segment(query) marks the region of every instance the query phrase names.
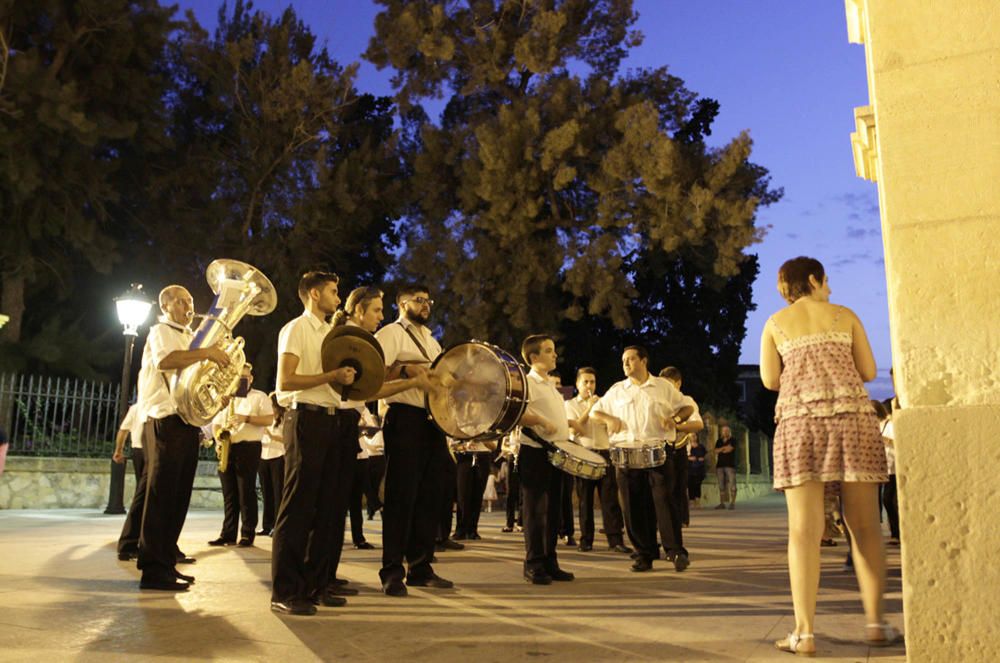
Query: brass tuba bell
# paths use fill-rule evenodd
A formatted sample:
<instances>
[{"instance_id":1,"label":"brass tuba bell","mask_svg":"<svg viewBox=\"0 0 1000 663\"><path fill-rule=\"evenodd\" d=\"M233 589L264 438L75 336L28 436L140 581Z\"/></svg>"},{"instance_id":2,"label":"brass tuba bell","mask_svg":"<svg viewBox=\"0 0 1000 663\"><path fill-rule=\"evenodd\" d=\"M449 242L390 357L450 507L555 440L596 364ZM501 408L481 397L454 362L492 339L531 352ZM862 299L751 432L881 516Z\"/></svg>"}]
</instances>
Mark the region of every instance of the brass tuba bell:
<instances>
[{"instance_id":1,"label":"brass tuba bell","mask_svg":"<svg viewBox=\"0 0 1000 663\"><path fill-rule=\"evenodd\" d=\"M243 350L244 338L232 336L232 330L244 315L261 316L272 312L277 304L276 291L269 279L257 268L237 260L219 259L212 262L206 270L206 278L216 297L195 333L190 349L219 345L230 359L229 366L222 367L209 360L198 362L180 371L175 380L173 390L179 414L187 424L201 427L209 423L224 406L226 397L230 397L236 392L246 358Z\"/></svg>"}]
</instances>

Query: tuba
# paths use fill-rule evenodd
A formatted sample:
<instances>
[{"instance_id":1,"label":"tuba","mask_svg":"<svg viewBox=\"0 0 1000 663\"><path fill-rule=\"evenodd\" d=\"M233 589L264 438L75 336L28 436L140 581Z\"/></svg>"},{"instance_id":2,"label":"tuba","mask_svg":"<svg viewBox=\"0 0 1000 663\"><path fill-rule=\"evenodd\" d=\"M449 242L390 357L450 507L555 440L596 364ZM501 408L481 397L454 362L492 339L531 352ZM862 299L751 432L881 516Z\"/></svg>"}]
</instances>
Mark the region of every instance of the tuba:
<instances>
[{"instance_id":1,"label":"tuba","mask_svg":"<svg viewBox=\"0 0 1000 663\"><path fill-rule=\"evenodd\" d=\"M230 359L229 366L222 367L208 360L195 363L180 371L174 381L173 392L179 415L188 424L201 427L209 423L236 391L246 359L243 349L245 339L232 336L232 330L244 315L262 316L274 311L277 303L276 291L269 279L259 270L248 264L235 260L219 259L212 262L206 270L206 278L216 297L195 333L190 349L219 345Z\"/></svg>"}]
</instances>

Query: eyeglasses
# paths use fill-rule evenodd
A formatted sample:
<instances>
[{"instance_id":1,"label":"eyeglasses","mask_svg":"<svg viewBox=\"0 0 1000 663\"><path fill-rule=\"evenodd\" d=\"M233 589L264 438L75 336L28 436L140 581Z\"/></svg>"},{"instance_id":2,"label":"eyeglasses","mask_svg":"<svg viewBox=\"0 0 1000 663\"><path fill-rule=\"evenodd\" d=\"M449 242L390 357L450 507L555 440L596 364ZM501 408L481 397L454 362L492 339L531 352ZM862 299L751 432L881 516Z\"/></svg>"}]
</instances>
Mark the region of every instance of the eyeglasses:
<instances>
[{"instance_id":1,"label":"eyeglasses","mask_svg":"<svg viewBox=\"0 0 1000 663\"><path fill-rule=\"evenodd\" d=\"M421 306L425 305L432 306L434 305L434 300L432 299L421 297L414 297L409 300L408 299L406 303L410 302L414 302Z\"/></svg>"}]
</instances>

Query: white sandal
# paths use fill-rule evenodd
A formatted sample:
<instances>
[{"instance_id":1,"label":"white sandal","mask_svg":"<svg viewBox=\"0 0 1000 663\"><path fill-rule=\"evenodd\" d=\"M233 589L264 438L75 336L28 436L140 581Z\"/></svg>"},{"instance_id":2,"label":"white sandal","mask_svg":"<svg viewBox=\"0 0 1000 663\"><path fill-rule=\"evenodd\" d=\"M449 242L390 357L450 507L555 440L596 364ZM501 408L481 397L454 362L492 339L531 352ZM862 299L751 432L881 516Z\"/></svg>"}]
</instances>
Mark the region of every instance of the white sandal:
<instances>
[{"instance_id":1,"label":"white sandal","mask_svg":"<svg viewBox=\"0 0 1000 663\"><path fill-rule=\"evenodd\" d=\"M893 645L903 640L903 634L894 627L885 622L873 624L867 624L865 641L867 645L878 647L884 647ZM871 637L872 632L877 629L878 631L878 637Z\"/></svg>"},{"instance_id":2,"label":"white sandal","mask_svg":"<svg viewBox=\"0 0 1000 663\"><path fill-rule=\"evenodd\" d=\"M816 654L815 649L809 650L803 650L799 648L805 640L814 640L814 634L799 634L789 633L785 640L775 641L774 646L781 651L798 655L812 657Z\"/></svg>"}]
</instances>

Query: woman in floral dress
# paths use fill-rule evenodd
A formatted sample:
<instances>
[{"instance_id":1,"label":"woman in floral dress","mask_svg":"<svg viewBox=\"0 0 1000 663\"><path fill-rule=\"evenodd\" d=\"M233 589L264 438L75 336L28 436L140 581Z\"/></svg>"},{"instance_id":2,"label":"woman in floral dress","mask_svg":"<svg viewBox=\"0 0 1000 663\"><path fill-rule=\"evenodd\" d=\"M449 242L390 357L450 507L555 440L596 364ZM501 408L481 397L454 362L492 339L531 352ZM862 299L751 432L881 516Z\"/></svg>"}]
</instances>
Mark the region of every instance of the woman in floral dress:
<instances>
[{"instance_id":1,"label":"woman in floral dress","mask_svg":"<svg viewBox=\"0 0 1000 663\"><path fill-rule=\"evenodd\" d=\"M895 642L900 635L883 621L883 599L886 563L879 519L878 488L888 477L879 426L863 383L876 377L876 365L863 326L851 309L829 303L830 289L822 264L816 259L801 257L787 261L778 272L778 290L789 305L770 317L762 333L760 370L764 386L779 393L775 411L777 427L774 442L774 486L785 493L789 520L788 558L796 629L775 646L781 650L811 656L816 652L813 630L820 571L820 542L824 529L824 490L839 490L852 542L855 567L867 622L864 640L871 645L886 645Z\"/></svg>"}]
</instances>

